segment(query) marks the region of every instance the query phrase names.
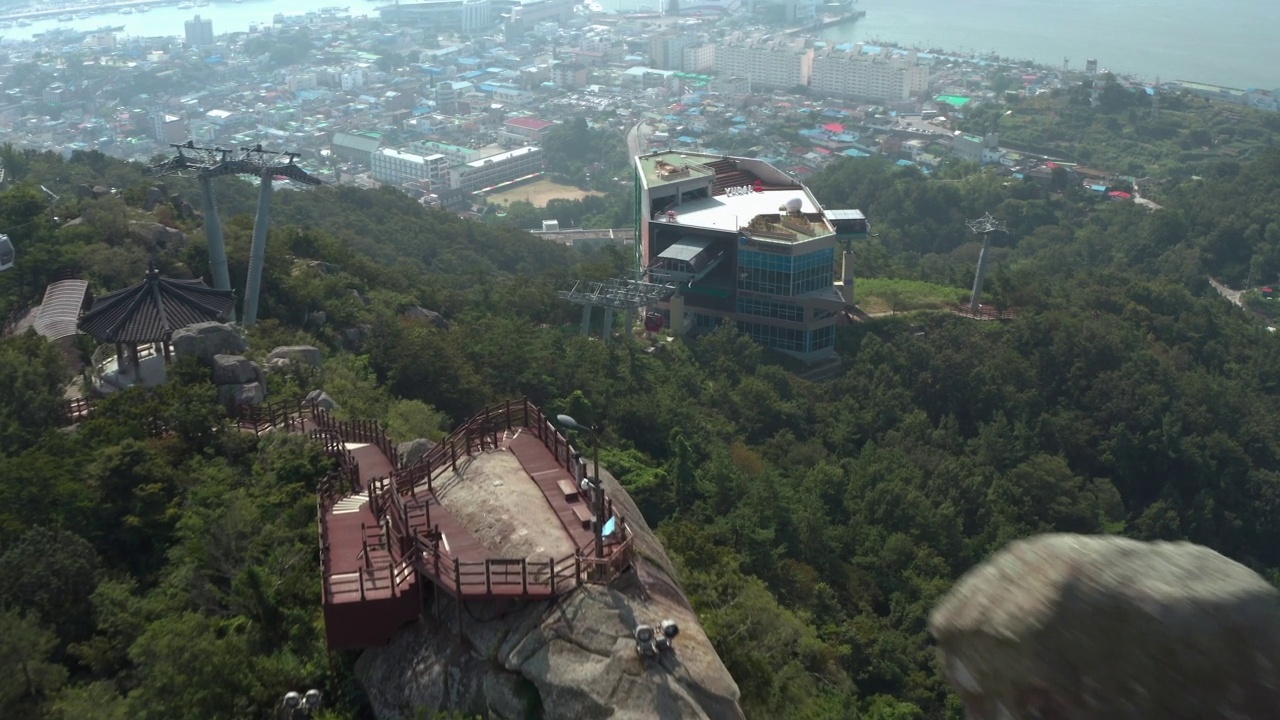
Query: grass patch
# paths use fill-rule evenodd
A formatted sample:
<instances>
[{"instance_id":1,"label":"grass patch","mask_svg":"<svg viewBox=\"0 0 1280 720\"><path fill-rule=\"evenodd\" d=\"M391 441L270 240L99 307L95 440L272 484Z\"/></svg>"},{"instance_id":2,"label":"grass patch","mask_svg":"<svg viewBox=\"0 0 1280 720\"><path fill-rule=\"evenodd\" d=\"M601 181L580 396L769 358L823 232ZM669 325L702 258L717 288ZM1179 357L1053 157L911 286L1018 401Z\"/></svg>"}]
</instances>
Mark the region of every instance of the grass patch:
<instances>
[{"instance_id":1,"label":"grass patch","mask_svg":"<svg viewBox=\"0 0 1280 720\"><path fill-rule=\"evenodd\" d=\"M942 309L962 302L968 298L970 290L951 287L920 281L883 278L858 278L855 285L855 302L862 311L868 314L902 312L915 310Z\"/></svg>"}]
</instances>

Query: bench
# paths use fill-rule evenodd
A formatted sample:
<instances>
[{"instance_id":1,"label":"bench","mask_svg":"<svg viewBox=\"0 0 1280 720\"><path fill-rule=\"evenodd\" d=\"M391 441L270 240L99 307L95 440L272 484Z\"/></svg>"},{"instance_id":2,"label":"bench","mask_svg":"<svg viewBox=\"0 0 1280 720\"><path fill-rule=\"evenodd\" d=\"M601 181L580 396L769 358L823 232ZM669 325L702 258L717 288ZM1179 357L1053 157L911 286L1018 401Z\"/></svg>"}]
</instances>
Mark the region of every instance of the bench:
<instances>
[{"instance_id":1,"label":"bench","mask_svg":"<svg viewBox=\"0 0 1280 720\"><path fill-rule=\"evenodd\" d=\"M567 501L572 502L577 500L579 491L577 486L569 480L562 479L558 481L557 485Z\"/></svg>"},{"instance_id":2,"label":"bench","mask_svg":"<svg viewBox=\"0 0 1280 720\"><path fill-rule=\"evenodd\" d=\"M573 506L573 511L581 523L584 528L590 528L593 519L593 515L589 508L584 504L578 504Z\"/></svg>"}]
</instances>

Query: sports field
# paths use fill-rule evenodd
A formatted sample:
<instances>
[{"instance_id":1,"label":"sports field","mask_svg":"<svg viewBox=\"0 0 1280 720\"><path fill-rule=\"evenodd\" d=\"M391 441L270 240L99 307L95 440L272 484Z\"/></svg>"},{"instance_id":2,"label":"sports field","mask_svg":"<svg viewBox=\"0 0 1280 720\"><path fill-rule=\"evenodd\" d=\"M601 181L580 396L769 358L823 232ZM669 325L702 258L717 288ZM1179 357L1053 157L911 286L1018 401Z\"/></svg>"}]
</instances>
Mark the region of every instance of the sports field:
<instances>
[{"instance_id":1,"label":"sports field","mask_svg":"<svg viewBox=\"0 0 1280 720\"><path fill-rule=\"evenodd\" d=\"M580 199L590 195L597 195L602 194L594 191L584 191L572 186L559 184L547 179L543 179L486 196L491 203L504 205L519 200L526 200L536 207L544 207L551 199Z\"/></svg>"}]
</instances>

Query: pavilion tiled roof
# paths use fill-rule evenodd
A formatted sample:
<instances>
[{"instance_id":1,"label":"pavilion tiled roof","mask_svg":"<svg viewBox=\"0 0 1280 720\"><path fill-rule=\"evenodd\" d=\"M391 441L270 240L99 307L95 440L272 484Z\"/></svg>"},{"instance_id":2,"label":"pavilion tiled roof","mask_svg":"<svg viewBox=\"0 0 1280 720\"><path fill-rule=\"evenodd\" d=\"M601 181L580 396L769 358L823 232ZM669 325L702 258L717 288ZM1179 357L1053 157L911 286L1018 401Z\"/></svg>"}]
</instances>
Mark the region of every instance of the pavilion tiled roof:
<instances>
[{"instance_id":1,"label":"pavilion tiled roof","mask_svg":"<svg viewBox=\"0 0 1280 720\"><path fill-rule=\"evenodd\" d=\"M102 342L131 343L167 341L174 331L193 323L226 320L235 304L233 291L212 289L199 280L181 280L162 277L154 267L148 270L146 279L139 284L95 298L91 308L79 319L79 330Z\"/></svg>"}]
</instances>

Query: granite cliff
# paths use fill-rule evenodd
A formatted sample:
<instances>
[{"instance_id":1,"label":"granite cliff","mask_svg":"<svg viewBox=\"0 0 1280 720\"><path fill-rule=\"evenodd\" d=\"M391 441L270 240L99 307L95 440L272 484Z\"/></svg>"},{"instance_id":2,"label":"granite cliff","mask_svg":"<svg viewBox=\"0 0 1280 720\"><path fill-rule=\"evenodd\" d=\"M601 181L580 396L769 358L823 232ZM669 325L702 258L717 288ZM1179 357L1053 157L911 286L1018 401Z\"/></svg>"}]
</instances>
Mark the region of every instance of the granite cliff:
<instances>
[{"instance_id":1,"label":"granite cliff","mask_svg":"<svg viewBox=\"0 0 1280 720\"><path fill-rule=\"evenodd\" d=\"M366 650L357 663L357 673L380 720L414 717L419 708L461 711L510 720L537 717L547 720L638 719L738 720L744 717L738 705L739 689L714 650L677 582L669 558L626 492L613 478L603 472L607 493L628 520L634 539L634 567L610 587L585 586L552 602L470 602L465 606L459 626L451 599L400 633L386 646ZM633 634L638 623L656 626L662 619L676 620L681 630L672 652L655 659L639 656Z\"/></svg>"}]
</instances>

